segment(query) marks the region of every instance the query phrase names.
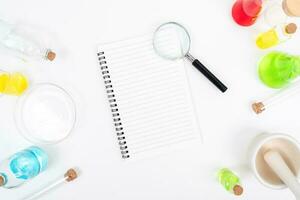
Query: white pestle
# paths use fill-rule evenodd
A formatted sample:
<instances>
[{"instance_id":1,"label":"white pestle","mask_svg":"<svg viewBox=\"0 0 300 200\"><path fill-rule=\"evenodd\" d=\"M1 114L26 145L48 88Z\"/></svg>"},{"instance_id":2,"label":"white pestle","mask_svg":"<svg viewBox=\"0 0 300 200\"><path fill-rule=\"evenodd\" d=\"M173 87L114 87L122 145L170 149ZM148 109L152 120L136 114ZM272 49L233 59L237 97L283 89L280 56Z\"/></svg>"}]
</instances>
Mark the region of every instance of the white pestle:
<instances>
[{"instance_id":1,"label":"white pestle","mask_svg":"<svg viewBox=\"0 0 300 200\"><path fill-rule=\"evenodd\" d=\"M276 174L287 186L294 194L297 200L300 200L300 184L295 176L286 163L282 157L279 152L271 150L264 154L264 159L270 167Z\"/></svg>"}]
</instances>

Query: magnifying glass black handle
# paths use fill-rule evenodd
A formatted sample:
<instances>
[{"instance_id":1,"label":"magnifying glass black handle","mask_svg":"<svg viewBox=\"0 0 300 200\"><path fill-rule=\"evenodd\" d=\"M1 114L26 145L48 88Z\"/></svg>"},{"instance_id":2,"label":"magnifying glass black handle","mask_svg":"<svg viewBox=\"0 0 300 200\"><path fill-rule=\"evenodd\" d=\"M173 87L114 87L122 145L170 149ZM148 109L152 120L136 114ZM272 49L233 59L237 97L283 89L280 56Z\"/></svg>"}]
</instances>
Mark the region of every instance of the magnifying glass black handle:
<instances>
[{"instance_id":1,"label":"magnifying glass black handle","mask_svg":"<svg viewBox=\"0 0 300 200\"><path fill-rule=\"evenodd\" d=\"M195 67L207 78L221 91L224 93L228 88L213 74L197 59L195 59L192 63L194 67Z\"/></svg>"}]
</instances>

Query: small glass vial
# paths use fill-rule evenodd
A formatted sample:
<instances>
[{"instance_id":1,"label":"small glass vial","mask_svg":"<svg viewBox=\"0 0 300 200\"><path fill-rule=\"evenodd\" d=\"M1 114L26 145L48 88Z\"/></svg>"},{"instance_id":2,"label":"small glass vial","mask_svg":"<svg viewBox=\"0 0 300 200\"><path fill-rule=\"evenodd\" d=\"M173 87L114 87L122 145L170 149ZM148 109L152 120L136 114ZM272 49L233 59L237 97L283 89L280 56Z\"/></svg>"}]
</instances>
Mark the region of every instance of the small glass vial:
<instances>
[{"instance_id":1,"label":"small glass vial","mask_svg":"<svg viewBox=\"0 0 300 200\"><path fill-rule=\"evenodd\" d=\"M1 20L0 21L0 44L5 47L15 52L23 54L23 55L35 58L40 59L42 58L47 60L52 61L55 59L56 55L52 50L44 47L39 44L31 38L27 38L29 37L23 33L22 35L22 31L18 31L14 26L7 23Z\"/></svg>"},{"instance_id":2,"label":"small glass vial","mask_svg":"<svg viewBox=\"0 0 300 200\"><path fill-rule=\"evenodd\" d=\"M277 26L271 29L266 32L262 33L257 37L256 42L257 47L261 49L266 49L277 45L281 43L285 42L290 39L297 30L297 25L293 23L292 23L285 25Z\"/></svg>"},{"instance_id":3,"label":"small glass vial","mask_svg":"<svg viewBox=\"0 0 300 200\"><path fill-rule=\"evenodd\" d=\"M9 188L14 188L19 186L28 180L36 176L42 172L47 168L48 164L48 156L43 150L38 147L32 147L28 148L17 153L0 163L0 187Z\"/></svg>"},{"instance_id":4,"label":"small glass vial","mask_svg":"<svg viewBox=\"0 0 300 200\"><path fill-rule=\"evenodd\" d=\"M228 191L232 193L237 196L242 195L243 191L243 189L241 185L239 177L234 174L233 172L226 168L222 168L218 173L218 179L221 185Z\"/></svg>"}]
</instances>

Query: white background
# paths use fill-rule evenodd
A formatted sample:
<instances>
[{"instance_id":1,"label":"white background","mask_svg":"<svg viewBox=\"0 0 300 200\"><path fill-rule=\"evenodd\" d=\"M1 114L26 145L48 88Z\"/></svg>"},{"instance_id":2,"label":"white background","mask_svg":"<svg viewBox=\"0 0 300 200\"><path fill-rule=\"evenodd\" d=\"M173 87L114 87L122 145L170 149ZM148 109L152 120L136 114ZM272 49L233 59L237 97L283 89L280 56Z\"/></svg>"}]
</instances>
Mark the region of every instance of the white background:
<instances>
[{"instance_id":1,"label":"white background","mask_svg":"<svg viewBox=\"0 0 300 200\"><path fill-rule=\"evenodd\" d=\"M53 0L49 1L35 0L18 1L14 0L1 0L0 9L0 17L11 22L38 28L49 34L51 45L57 52L57 60L52 63L31 61L25 62L1 50L0 57L0 68L7 71L19 71L25 73L30 79L32 85L41 82L50 82L58 84L70 91L76 102L78 111L78 120L75 130L69 138L58 145L44 147L51 156L50 165L47 171L21 187L13 190L0 189L0 199L9 200L19 200L64 173L67 168L75 166L80 168L82 173L77 181L60 187L40 199L46 200L61 199L89 199L93 200L100 199L115 200L120 199L169 200L182 199L196 200L203 199L215 199L224 200L237 198L224 190L216 180L215 174L220 167L228 167L240 174L245 190L244 195L238 199L271 199L275 200L294 199L288 190L274 191L263 186L255 179L247 165L247 148L252 138L263 132L281 132L289 134L300 140L299 105L300 96L289 100L259 116L255 115L250 108L251 102L267 96L275 92L262 84L257 77L257 63L260 57L266 53L255 48L254 40L258 27L242 28L233 23L230 15L232 0L184 0L126 0ZM190 32L193 41L192 52L229 86L228 92L222 94L216 89L199 73L187 64L188 74L204 140L204 144L202 150L176 152L146 159L127 162L121 161L103 86L95 54L97 49L97 44L152 32L158 25L168 21L177 21L185 25ZM0 160L30 145L19 134L14 124L13 112L17 97L0 97ZM299 53L300 37L298 33L294 39L278 47L278 49L295 54Z\"/></svg>"}]
</instances>

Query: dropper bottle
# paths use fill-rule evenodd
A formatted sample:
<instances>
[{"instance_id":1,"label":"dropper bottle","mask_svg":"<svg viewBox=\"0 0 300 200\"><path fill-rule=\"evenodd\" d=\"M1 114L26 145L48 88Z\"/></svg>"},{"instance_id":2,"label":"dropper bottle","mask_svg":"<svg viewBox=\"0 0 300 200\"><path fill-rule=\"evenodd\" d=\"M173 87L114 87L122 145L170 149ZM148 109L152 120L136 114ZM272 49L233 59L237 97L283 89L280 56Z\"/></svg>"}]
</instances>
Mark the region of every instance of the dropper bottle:
<instances>
[{"instance_id":1,"label":"dropper bottle","mask_svg":"<svg viewBox=\"0 0 300 200\"><path fill-rule=\"evenodd\" d=\"M257 47L261 49L266 49L277 45L281 43L285 42L290 39L297 30L297 25L293 23L288 23L290 24L280 25L275 27L271 29L266 32L262 33L257 37L256 42Z\"/></svg>"}]
</instances>

